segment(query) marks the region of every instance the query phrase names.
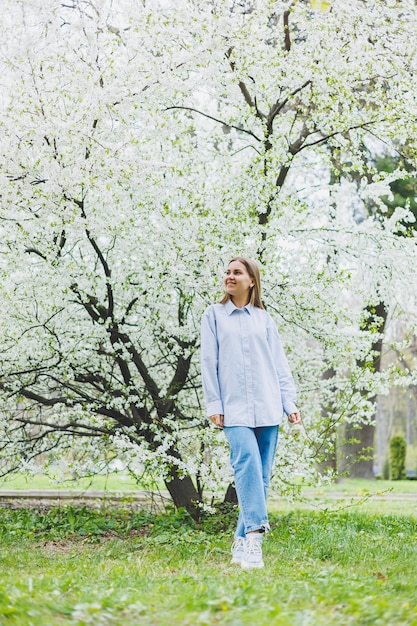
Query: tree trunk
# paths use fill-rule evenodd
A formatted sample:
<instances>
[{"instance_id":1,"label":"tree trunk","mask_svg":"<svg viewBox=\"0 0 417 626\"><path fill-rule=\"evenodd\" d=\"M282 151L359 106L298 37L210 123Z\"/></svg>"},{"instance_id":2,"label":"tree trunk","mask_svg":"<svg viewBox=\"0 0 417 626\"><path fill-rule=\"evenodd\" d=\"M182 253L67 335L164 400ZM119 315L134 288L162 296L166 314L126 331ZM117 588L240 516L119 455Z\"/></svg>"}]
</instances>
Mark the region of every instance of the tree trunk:
<instances>
[{"instance_id":1,"label":"tree trunk","mask_svg":"<svg viewBox=\"0 0 417 626\"><path fill-rule=\"evenodd\" d=\"M341 472L347 472L350 478L355 478L374 479L373 465L374 463L374 448L375 424L368 424L358 427L355 425L347 424L345 434L345 439L343 459L341 467Z\"/></svg>"},{"instance_id":2,"label":"tree trunk","mask_svg":"<svg viewBox=\"0 0 417 626\"><path fill-rule=\"evenodd\" d=\"M176 476L174 478L165 481L166 486L172 498L174 504L176 508L185 508L195 521L199 521L201 510L198 505L202 501L190 477L186 476L183 478Z\"/></svg>"},{"instance_id":3,"label":"tree trunk","mask_svg":"<svg viewBox=\"0 0 417 626\"><path fill-rule=\"evenodd\" d=\"M170 474L165 481L165 484L172 498L174 505L177 509L181 508L185 508L195 521L198 521L201 515L201 510L199 505L202 501L201 495L198 492L190 476L181 474L176 466L177 465L171 465ZM175 458L179 458L179 454L172 449L169 454Z\"/></svg>"},{"instance_id":4,"label":"tree trunk","mask_svg":"<svg viewBox=\"0 0 417 626\"><path fill-rule=\"evenodd\" d=\"M373 469L374 461L375 423L360 425L354 424L347 424L344 435L343 456L340 470L353 478L357 478L374 479L374 473ZM380 371L383 340L381 336L384 330L387 317L387 311L383 303L379 303L374 307L368 309L368 318L364 326L379 324L379 334L378 339L372 344L373 364L374 371ZM371 398L374 405L376 412L376 398Z\"/></svg>"},{"instance_id":5,"label":"tree trunk","mask_svg":"<svg viewBox=\"0 0 417 626\"><path fill-rule=\"evenodd\" d=\"M234 483L229 483L228 487L227 488L223 502L228 503L234 504L238 504L238 500L236 491Z\"/></svg>"},{"instance_id":6,"label":"tree trunk","mask_svg":"<svg viewBox=\"0 0 417 626\"><path fill-rule=\"evenodd\" d=\"M323 419L323 423L327 423L326 443L327 447L325 451L317 450L318 466L321 473L327 473L330 471L333 475L337 475L337 456L336 437L337 423L333 420L334 408L333 404L331 401L327 404L322 406L321 413ZM330 380L335 376L335 372L333 368L329 368L323 373L322 380Z\"/></svg>"}]
</instances>

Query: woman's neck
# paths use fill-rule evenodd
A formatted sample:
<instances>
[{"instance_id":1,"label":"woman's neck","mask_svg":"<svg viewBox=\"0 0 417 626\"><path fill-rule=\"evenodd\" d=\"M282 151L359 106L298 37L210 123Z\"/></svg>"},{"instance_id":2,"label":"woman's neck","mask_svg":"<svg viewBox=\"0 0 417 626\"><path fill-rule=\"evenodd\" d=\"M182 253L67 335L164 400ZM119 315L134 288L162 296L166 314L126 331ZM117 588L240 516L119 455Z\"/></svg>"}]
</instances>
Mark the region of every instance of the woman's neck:
<instances>
[{"instance_id":1,"label":"woman's neck","mask_svg":"<svg viewBox=\"0 0 417 626\"><path fill-rule=\"evenodd\" d=\"M243 299L233 298L231 297L230 299L237 308L243 308L250 302L247 300Z\"/></svg>"}]
</instances>

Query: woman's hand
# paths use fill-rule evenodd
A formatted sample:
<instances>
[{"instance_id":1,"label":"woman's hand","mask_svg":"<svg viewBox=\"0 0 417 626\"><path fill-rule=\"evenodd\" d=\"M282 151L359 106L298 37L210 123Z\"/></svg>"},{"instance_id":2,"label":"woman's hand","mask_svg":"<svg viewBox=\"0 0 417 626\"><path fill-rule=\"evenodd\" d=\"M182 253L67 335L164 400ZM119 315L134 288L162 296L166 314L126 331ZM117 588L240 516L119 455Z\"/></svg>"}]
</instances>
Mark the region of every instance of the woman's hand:
<instances>
[{"instance_id":1,"label":"woman's hand","mask_svg":"<svg viewBox=\"0 0 417 626\"><path fill-rule=\"evenodd\" d=\"M223 428L224 426L224 415L220 414L214 414L209 418L214 424L220 428Z\"/></svg>"},{"instance_id":2,"label":"woman's hand","mask_svg":"<svg viewBox=\"0 0 417 626\"><path fill-rule=\"evenodd\" d=\"M300 412L294 412L288 416L288 419L290 423L294 425L296 424L300 424L301 422L301 417Z\"/></svg>"}]
</instances>

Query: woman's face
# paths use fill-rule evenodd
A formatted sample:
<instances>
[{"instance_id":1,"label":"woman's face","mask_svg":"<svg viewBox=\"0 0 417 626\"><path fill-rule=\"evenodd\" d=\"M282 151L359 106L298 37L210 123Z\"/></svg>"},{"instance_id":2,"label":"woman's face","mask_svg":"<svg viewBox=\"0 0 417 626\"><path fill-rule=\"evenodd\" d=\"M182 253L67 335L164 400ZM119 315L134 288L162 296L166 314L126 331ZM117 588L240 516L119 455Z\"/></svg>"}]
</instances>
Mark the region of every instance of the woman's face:
<instances>
[{"instance_id":1,"label":"woman's face","mask_svg":"<svg viewBox=\"0 0 417 626\"><path fill-rule=\"evenodd\" d=\"M250 276L244 264L239 261L232 261L227 268L225 277L224 279L225 289L233 301L235 300L246 304L249 300L249 295L250 289L253 285L253 280Z\"/></svg>"}]
</instances>

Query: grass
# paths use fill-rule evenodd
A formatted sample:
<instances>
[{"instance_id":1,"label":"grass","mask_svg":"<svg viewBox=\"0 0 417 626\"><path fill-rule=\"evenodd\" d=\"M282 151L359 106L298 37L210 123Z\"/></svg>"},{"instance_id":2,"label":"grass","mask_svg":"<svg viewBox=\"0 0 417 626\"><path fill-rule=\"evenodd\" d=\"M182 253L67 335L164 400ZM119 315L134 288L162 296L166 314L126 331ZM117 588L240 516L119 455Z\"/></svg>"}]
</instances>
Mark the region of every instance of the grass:
<instances>
[{"instance_id":1,"label":"grass","mask_svg":"<svg viewBox=\"0 0 417 626\"><path fill-rule=\"evenodd\" d=\"M225 513L208 517L197 526L185 514L168 512L154 518L147 512L97 511L68 507L45 512L0 510L0 624L22 626L68 624L172 626L177 624L186 626L225 625L231 626L384 625L417 625L417 520L410 516L371 514L348 510L335 513L299 510L271 516L273 529L264 544L265 570L246 572L229 564L230 540L236 513Z\"/></svg>"},{"instance_id":2,"label":"grass","mask_svg":"<svg viewBox=\"0 0 417 626\"><path fill-rule=\"evenodd\" d=\"M390 481L378 480L374 481L361 479L345 479L343 481L316 489L309 487L302 488L303 499L297 503L297 507L304 510L340 511L346 509L374 514L412 515L417 519L417 481L406 480L402 481ZM271 504L275 510L289 511L294 506L281 499L272 498Z\"/></svg>"},{"instance_id":3,"label":"grass","mask_svg":"<svg viewBox=\"0 0 417 626\"><path fill-rule=\"evenodd\" d=\"M64 480L56 481L44 475L30 475L16 474L0 479L0 490L49 490L65 489L74 490L82 489L120 491L142 489L146 487L137 483L132 476L121 473L111 473L104 475L95 475L91 477L82 479L74 480L69 477ZM165 489L164 485L160 486Z\"/></svg>"},{"instance_id":4,"label":"grass","mask_svg":"<svg viewBox=\"0 0 417 626\"><path fill-rule=\"evenodd\" d=\"M380 479L376 480L356 479L348 478L350 479L343 479L336 483L331 484L313 491L326 494L337 493L343 494L351 496L363 494L365 492L375 494L388 491L394 494L401 493L406 493L417 494L417 480L404 480L400 481L384 480ZM306 488L305 492L311 492L312 488Z\"/></svg>"},{"instance_id":5,"label":"grass","mask_svg":"<svg viewBox=\"0 0 417 626\"><path fill-rule=\"evenodd\" d=\"M31 489L74 489L113 490L117 491L128 490L134 490L140 488L150 488L149 485L145 485L123 472L113 472L108 474L96 475L86 478L75 480L69 476L62 480L57 481L41 474L36 475L14 474L0 479L0 489L26 490ZM339 482L317 488L311 487L303 487L303 493L323 495L335 493L351 496L360 495L366 492L375 494L381 492L389 491L393 493L410 493L417 494L417 480L408 480L398 481L354 479L343 479ZM154 485L153 488L167 489L162 482L158 485Z\"/></svg>"}]
</instances>

